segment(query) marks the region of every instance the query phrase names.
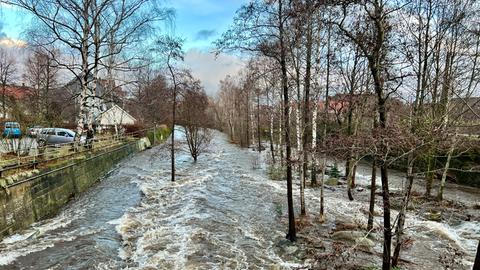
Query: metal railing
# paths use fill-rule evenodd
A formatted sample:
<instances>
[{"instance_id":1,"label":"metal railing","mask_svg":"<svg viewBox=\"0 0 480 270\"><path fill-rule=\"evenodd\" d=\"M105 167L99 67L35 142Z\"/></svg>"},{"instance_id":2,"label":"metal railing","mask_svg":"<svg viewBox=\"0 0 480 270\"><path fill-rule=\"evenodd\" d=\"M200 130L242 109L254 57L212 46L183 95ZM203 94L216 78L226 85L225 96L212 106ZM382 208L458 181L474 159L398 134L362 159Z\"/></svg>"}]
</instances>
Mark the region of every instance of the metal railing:
<instances>
[{"instance_id":1,"label":"metal railing","mask_svg":"<svg viewBox=\"0 0 480 270\"><path fill-rule=\"evenodd\" d=\"M76 142L72 142L50 145L38 146L27 149L28 155L24 156L20 155L10 158L0 160L0 178L4 176L8 172L29 168L35 169L42 164L51 163L63 159L71 160L86 155L84 154L95 153L111 149L116 146L119 146L134 141L137 137L147 136L149 132L153 132L155 139L156 127L152 127L133 132L107 136L102 136L95 138L89 142L86 141L76 145ZM17 152L22 151L17 148Z\"/></svg>"}]
</instances>

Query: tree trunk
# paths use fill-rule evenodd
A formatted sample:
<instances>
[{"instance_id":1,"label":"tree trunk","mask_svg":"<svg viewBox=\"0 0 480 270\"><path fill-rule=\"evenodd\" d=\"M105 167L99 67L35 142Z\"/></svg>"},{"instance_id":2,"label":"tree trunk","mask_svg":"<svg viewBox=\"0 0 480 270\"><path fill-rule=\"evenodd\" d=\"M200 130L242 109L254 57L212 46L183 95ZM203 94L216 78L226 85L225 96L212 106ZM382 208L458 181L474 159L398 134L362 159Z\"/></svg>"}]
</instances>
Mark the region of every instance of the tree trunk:
<instances>
[{"instance_id":1,"label":"tree trunk","mask_svg":"<svg viewBox=\"0 0 480 270\"><path fill-rule=\"evenodd\" d=\"M2 82L2 106L3 120L6 120L6 82Z\"/></svg>"},{"instance_id":2,"label":"tree trunk","mask_svg":"<svg viewBox=\"0 0 480 270\"><path fill-rule=\"evenodd\" d=\"M435 157L432 156L434 155L431 151L428 155L427 160L427 169L425 185L425 195L423 195L427 198L431 197L431 192L434 180L434 175L433 171L435 168Z\"/></svg>"},{"instance_id":3,"label":"tree trunk","mask_svg":"<svg viewBox=\"0 0 480 270\"><path fill-rule=\"evenodd\" d=\"M382 188L383 205L384 217L384 238L383 257L382 270L390 270L391 248L391 239L392 235L391 231L390 210L390 199L388 177L388 169L385 161L380 167L381 172Z\"/></svg>"},{"instance_id":4,"label":"tree trunk","mask_svg":"<svg viewBox=\"0 0 480 270\"><path fill-rule=\"evenodd\" d=\"M307 13L306 46L306 59L305 68L304 87L303 122L303 154L303 158L302 162L303 170L303 184L305 185L306 181L309 159L310 149L312 146L309 147L310 137L311 134L309 122L310 122L310 97L311 75L312 49L313 40L312 35L312 15L308 9ZM306 3L307 7L311 5L311 0L307 0ZM311 185L314 186L317 184L312 180Z\"/></svg>"},{"instance_id":5,"label":"tree trunk","mask_svg":"<svg viewBox=\"0 0 480 270\"><path fill-rule=\"evenodd\" d=\"M175 134L176 114L176 110L177 88L177 84L175 74L173 68L170 64L170 57L167 61L167 65L173 80L172 99L172 117L171 130L172 128L171 137L171 181L174 182L175 180Z\"/></svg>"},{"instance_id":6,"label":"tree trunk","mask_svg":"<svg viewBox=\"0 0 480 270\"><path fill-rule=\"evenodd\" d=\"M88 41L90 34L89 16L88 12L89 8L88 3L84 2L83 5L83 13L82 15L84 22L82 26L82 33L81 54L82 62L81 66L82 74L80 74L80 80L81 86L79 98L79 111L77 117L77 131L74 140L74 148L77 149L79 148L81 135L83 134L85 122L88 112L92 108L88 108L89 94L88 86L89 66L89 50Z\"/></svg>"},{"instance_id":7,"label":"tree trunk","mask_svg":"<svg viewBox=\"0 0 480 270\"><path fill-rule=\"evenodd\" d=\"M404 225L406 217L406 213L408 205L410 198L414 178L413 171L413 157L411 154L409 157L409 166L407 170L407 185L405 188L401 211L399 212L398 219L395 233L396 235L396 241L393 255L392 260L392 267L396 267L398 264L401 248L403 241L403 235Z\"/></svg>"},{"instance_id":8,"label":"tree trunk","mask_svg":"<svg viewBox=\"0 0 480 270\"><path fill-rule=\"evenodd\" d=\"M270 108L271 104L270 105L269 93L267 89L267 99L269 110L269 134L269 139L271 156L273 165L275 166L276 164L275 154L274 139L274 116L272 108Z\"/></svg>"},{"instance_id":9,"label":"tree trunk","mask_svg":"<svg viewBox=\"0 0 480 270\"><path fill-rule=\"evenodd\" d=\"M305 194L304 190L305 186L305 173L303 165L304 162L302 152L306 151L302 147L301 136L302 128L300 119L301 107L301 101L300 86L299 73L297 68L297 96L296 119L296 129L297 147L298 169L299 178L300 186L300 215L304 216L306 215L305 202Z\"/></svg>"},{"instance_id":10,"label":"tree trunk","mask_svg":"<svg viewBox=\"0 0 480 270\"><path fill-rule=\"evenodd\" d=\"M441 181L437 195L437 199L438 201L442 201L443 199L443 195L447 176L450 165L451 159L455 148L456 142L456 133L454 136L454 140L449 150L447 158L442 175Z\"/></svg>"},{"instance_id":11,"label":"tree trunk","mask_svg":"<svg viewBox=\"0 0 480 270\"><path fill-rule=\"evenodd\" d=\"M289 99L288 79L285 47L284 40L284 22L282 4L283 6L283 0L278 0L278 12L280 44L280 62L282 78L283 97L284 97L283 103L284 115L285 136L286 144L287 187L287 194L288 214L289 226L288 231L286 238L293 242L296 241L296 233L294 212L293 203L292 180L292 173L291 150L290 136L289 117L290 108Z\"/></svg>"},{"instance_id":12,"label":"tree trunk","mask_svg":"<svg viewBox=\"0 0 480 270\"><path fill-rule=\"evenodd\" d=\"M476 256L472 270L480 270L480 241L479 239L479 244L478 244Z\"/></svg>"},{"instance_id":13,"label":"tree trunk","mask_svg":"<svg viewBox=\"0 0 480 270\"><path fill-rule=\"evenodd\" d=\"M387 161L384 159L382 159L380 165L382 188L382 193L384 217L384 238L383 257L382 270L390 270L391 262L391 239L392 235L391 230L391 219L389 185L388 172L388 168ZM375 91L377 95L377 100L379 119L379 127L382 129L386 129L387 125L387 114L382 82L380 78L379 67L374 64L376 63L370 63L370 66L374 80ZM381 149L385 151L389 147L382 141Z\"/></svg>"},{"instance_id":14,"label":"tree trunk","mask_svg":"<svg viewBox=\"0 0 480 270\"><path fill-rule=\"evenodd\" d=\"M327 126L328 118L329 96L330 78L331 46L331 27L330 23L328 27L327 44L327 66L326 83L325 96L323 116L324 126L323 124L322 141L322 148L323 152L322 156L323 160L322 171L321 183L320 196L320 214L319 218L320 222L325 222L324 201L324 187L326 168L327 162L326 149L326 144Z\"/></svg>"},{"instance_id":15,"label":"tree trunk","mask_svg":"<svg viewBox=\"0 0 480 270\"><path fill-rule=\"evenodd\" d=\"M283 141L282 139L284 130L283 129L283 125L284 119L283 115L284 115L283 111L281 109L278 126L279 127L278 138L278 146L280 157L281 166L283 167L284 165L284 152ZM282 102L282 106L283 108L283 104ZM283 103L283 98L282 101Z\"/></svg>"},{"instance_id":16,"label":"tree trunk","mask_svg":"<svg viewBox=\"0 0 480 270\"><path fill-rule=\"evenodd\" d=\"M313 103L312 114L312 146L311 144L312 152L311 173L311 180L312 186L316 186L317 184L317 175L316 177L317 171L317 111L317 104L316 101L314 105Z\"/></svg>"},{"instance_id":17,"label":"tree trunk","mask_svg":"<svg viewBox=\"0 0 480 270\"><path fill-rule=\"evenodd\" d=\"M172 104L172 121L171 130L172 128L171 137L171 181L174 182L175 180L175 127L176 107L176 86L174 86L173 93L172 92L173 97Z\"/></svg>"},{"instance_id":18,"label":"tree trunk","mask_svg":"<svg viewBox=\"0 0 480 270\"><path fill-rule=\"evenodd\" d=\"M347 192L349 200L352 201L354 200L352 192L353 187L353 183L354 167L354 162L355 162L353 158L350 158L347 162L348 167L347 168Z\"/></svg>"},{"instance_id":19,"label":"tree trunk","mask_svg":"<svg viewBox=\"0 0 480 270\"><path fill-rule=\"evenodd\" d=\"M373 228L374 214L375 202L376 182L376 174L377 170L376 165L376 158L374 158L372 163L371 182L370 194L369 209L367 227L367 231L371 231Z\"/></svg>"},{"instance_id":20,"label":"tree trunk","mask_svg":"<svg viewBox=\"0 0 480 270\"><path fill-rule=\"evenodd\" d=\"M257 130L258 148L258 152L260 153L262 151L261 140L260 120L260 95L258 92L257 97Z\"/></svg>"},{"instance_id":21,"label":"tree trunk","mask_svg":"<svg viewBox=\"0 0 480 270\"><path fill-rule=\"evenodd\" d=\"M326 171L327 160L325 154L323 154L323 160L321 177L320 190L320 211L319 220L322 224L325 220L324 201L324 186Z\"/></svg>"}]
</instances>

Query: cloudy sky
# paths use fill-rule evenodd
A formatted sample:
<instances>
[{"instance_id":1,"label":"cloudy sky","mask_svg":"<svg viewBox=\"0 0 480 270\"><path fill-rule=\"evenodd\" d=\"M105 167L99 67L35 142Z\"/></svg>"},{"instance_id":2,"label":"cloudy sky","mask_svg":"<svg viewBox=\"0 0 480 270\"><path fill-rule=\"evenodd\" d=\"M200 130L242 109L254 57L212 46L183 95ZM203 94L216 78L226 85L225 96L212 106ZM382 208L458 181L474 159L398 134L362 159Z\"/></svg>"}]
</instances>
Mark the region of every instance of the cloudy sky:
<instances>
[{"instance_id":1,"label":"cloudy sky","mask_svg":"<svg viewBox=\"0 0 480 270\"><path fill-rule=\"evenodd\" d=\"M217 90L219 81L229 74L234 75L240 68L243 64L237 57L230 55L221 55L217 58L211 53L212 47L212 42L218 38L229 26L232 22L235 11L247 0L170 0L170 4L176 9L175 34L185 38L186 42L185 47L186 53L185 64L192 69L195 76L201 79L207 92L212 96Z\"/></svg>"},{"instance_id":2,"label":"cloudy sky","mask_svg":"<svg viewBox=\"0 0 480 270\"><path fill-rule=\"evenodd\" d=\"M175 8L176 12L176 17L173 29L167 31L173 31L175 35L185 39L184 48L186 52L185 61L185 65L191 69L194 75L202 81L208 94L213 96L218 89L218 82L230 73L232 75L238 72L242 65L242 61L234 55L221 55L215 59L215 56L211 53L212 49L212 42L216 40L228 27L231 23L236 10L248 0L166 0L164 5ZM22 37L22 33L30 21L27 15L17 9L0 4L0 46L9 47L23 45Z\"/></svg>"}]
</instances>

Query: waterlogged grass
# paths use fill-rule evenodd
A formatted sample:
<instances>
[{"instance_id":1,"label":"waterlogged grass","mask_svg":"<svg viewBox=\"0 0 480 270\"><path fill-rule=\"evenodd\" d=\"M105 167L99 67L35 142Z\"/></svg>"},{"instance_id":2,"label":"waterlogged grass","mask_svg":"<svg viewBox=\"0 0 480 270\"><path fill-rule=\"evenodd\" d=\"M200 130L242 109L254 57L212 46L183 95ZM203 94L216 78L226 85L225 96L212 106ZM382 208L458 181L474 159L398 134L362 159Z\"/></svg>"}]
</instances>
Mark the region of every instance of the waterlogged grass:
<instances>
[{"instance_id":1,"label":"waterlogged grass","mask_svg":"<svg viewBox=\"0 0 480 270\"><path fill-rule=\"evenodd\" d=\"M281 217L283 214L283 209L281 204L275 204L275 210L278 217Z\"/></svg>"},{"instance_id":2,"label":"waterlogged grass","mask_svg":"<svg viewBox=\"0 0 480 270\"><path fill-rule=\"evenodd\" d=\"M169 137L171 133L171 129L167 127L163 127L156 129L154 134L153 130L148 132L147 135L148 138L152 144L157 144L162 143Z\"/></svg>"},{"instance_id":3,"label":"waterlogged grass","mask_svg":"<svg viewBox=\"0 0 480 270\"><path fill-rule=\"evenodd\" d=\"M285 178L286 172L286 168L281 166L278 166L272 165L268 167L268 169L267 173L271 180L275 180L277 181L284 180Z\"/></svg>"}]
</instances>

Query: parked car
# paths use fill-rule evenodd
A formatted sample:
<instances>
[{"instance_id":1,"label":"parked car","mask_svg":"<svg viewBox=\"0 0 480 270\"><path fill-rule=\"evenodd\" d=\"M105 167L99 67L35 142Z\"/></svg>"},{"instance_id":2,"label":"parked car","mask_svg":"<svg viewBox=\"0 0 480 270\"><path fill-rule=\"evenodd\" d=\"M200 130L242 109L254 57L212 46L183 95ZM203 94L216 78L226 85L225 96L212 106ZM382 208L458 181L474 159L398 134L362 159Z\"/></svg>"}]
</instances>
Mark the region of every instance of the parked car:
<instances>
[{"instance_id":1,"label":"parked car","mask_svg":"<svg viewBox=\"0 0 480 270\"><path fill-rule=\"evenodd\" d=\"M71 143L73 142L76 134L75 132L69 129L59 128L43 128L39 134L37 136L37 142L39 146L52 145ZM85 142L85 136L80 137L80 142L83 143Z\"/></svg>"},{"instance_id":2,"label":"parked car","mask_svg":"<svg viewBox=\"0 0 480 270\"><path fill-rule=\"evenodd\" d=\"M35 125L31 127L27 129L27 130L26 134L31 137L37 137L40 133L43 127L38 125Z\"/></svg>"},{"instance_id":3,"label":"parked car","mask_svg":"<svg viewBox=\"0 0 480 270\"><path fill-rule=\"evenodd\" d=\"M4 126L3 133L2 132L3 137L13 138L17 138L21 137L22 134L20 128L20 124L17 122L5 122L3 126Z\"/></svg>"}]
</instances>

